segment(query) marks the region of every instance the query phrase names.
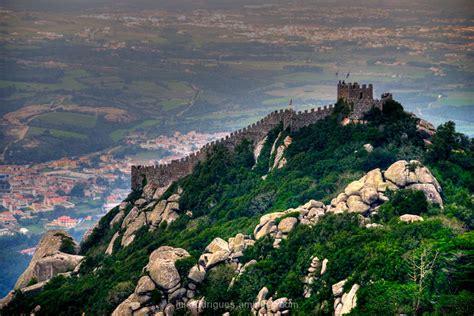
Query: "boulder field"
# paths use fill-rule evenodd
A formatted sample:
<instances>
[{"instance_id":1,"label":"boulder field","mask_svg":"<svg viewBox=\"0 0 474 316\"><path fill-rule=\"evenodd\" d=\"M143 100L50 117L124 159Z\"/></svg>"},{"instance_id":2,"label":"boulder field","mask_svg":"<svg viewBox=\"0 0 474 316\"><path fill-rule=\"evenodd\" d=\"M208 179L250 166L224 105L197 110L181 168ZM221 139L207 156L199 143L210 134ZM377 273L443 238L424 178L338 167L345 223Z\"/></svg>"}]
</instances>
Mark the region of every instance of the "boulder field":
<instances>
[{"instance_id":1,"label":"boulder field","mask_svg":"<svg viewBox=\"0 0 474 316\"><path fill-rule=\"evenodd\" d=\"M164 246L157 249L150 255L148 264L144 269L144 274L139 280L134 292L115 309L113 316L152 315L172 315L177 308L185 306L192 315L199 315L205 306L205 297L197 297L196 290L204 280L208 272L222 263L234 268L235 276L230 285L251 265L257 262L255 260L245 263L240 262L244 250L254 245L256 240L269 236L274 240L273 247L278 248L280 244L297 225L317 225L319 218L327 213L351 212L360 214L361 225L369 229L381 227L382 225L370 222L370 216L382 204L389 200L385 193L389 190L397 190L406 188L423 191L428 201L442 206L441 188L429 170L417 161L400 160L391 165L387 170L373 169L361 178L348 184L343 191L327 205L319 201L311 200L299 207L263 215L251 235L238 234L226 240L218 237L209 243L195 265L191 267L186 276L180 276L176 267L176 261L189 257L188 252L183 249ZM173 221L184 212L179 211L179 192L161 201L147 199L144 195L135 202L131 211L123 218L122 226L129 228L138 218L140 226L147 225L153 231L161 221ZM291 303L286 297L271 297L265 287L259 291L251 311L253 314L284 315L290 313ZM344 287L347 278L332 285L335 315L347 314L357 305L357 291L361 287L355 283L344 293ZM323 259L313 256L303 283L305 284L304 297L312 296L309 285L322 275L330 264L327 259ZM409 223L415 221L423 220L419 215L405 214L400 217L400 221ZM160 292L160 303L150 303L154 291ZM139 219L141 214L145 213L144 220ZM148 197L153 196L152 192L147 192ZM133 233L124 235L133 236Z\"/></svg>"}]
</instances>

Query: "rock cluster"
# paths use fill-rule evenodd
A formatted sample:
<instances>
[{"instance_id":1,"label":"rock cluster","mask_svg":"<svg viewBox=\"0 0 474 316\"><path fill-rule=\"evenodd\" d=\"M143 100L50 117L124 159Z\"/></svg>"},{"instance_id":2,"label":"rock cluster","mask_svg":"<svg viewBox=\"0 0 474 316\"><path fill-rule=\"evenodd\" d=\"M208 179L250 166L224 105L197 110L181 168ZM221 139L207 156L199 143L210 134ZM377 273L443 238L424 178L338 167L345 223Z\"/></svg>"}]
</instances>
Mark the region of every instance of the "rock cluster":
<instances>
[{"instance_id":1,"label":"rock cluster","mask_svg":"<svg viewBox=\"0 0 474 316\"><path fill-rule=\"evenodd\" d=\"M157 228L161 223L165 221L168 223L175 221L179 216L178 211L179 213L179 204L180 194L173 194L167 200L162 200L155 205L151 211L147 213L147 222L149 226L153 229Z\"/></svg>"},{"instance_id":2,"label":"rock cluster","mask_svg":"<svg viewBox=\"0 0 474 316\"><path fill-rule=\"evenodd\" d=\"M432 136L436 133L436 130L432 124L427 121L422 119L418 119L417 126L416 124L417 131L421 132L424 141L427 145L431 144L431 140ZM415 114L413 116L416 118Z\"/></svg>"},{"instance_id":3,"label":"rock cluster","mask_svg":"<svg viewBox=\"0 0 474 316\"><path fill-rule=\"evenodd\" d=\"M257 240L264 237L268 235L272 236L274 239L274 244L273 244L275 248L279 247L281 240L287 238L289 232L290 232L295 228L299 221L299 214L295 214L298 216L290 216L296 211L292 209L282 212L277 212L264 215L260 218L259 224L255 227L254 232L254 236Z\"/></svg>"},{"instance_id":4,"label":"rock cluster","mask_svg":"<svg viewBox=\"0 0 474 316\"><path fill-rule=\"evenodd\" d=\"M336 213L341 213L345 211L359 213L366 216L379 205L388 200L384 193L387 189L396 190L406 188L423 191L428 201L442 205L443 203L440 195L441 189L437 181L426 167L422 166L418 161L413 160L409 162L404 160L400 160L391 165L383 174L380 169L375 169L367 173L364 177L349 184L342 193L332 200L328 211Z\"/></svg>"},{"instance_id":5,"label":"rock cluster","mask_svg":"<svg viewBox=\"0 0 474 316\"><path fill-rule=\"evenodd\" d=\"M300 214L300 217L299 217L301 224L308 225L313 225L317 223L320 217L322 217L325 213L327 209L327 205L326 207L322 202L313 200L308 201L308 202L301 206L296 209Z\"/></svg>"},{"instance_id":6,"label":"rock cluster","mask_svg":"<svg viewBox=\"0 0 474 316\"><path fill-rule=\"evenodd\" d=\"M282 315L289 315L290 313L291 302L288 298L284 297L280 298L274 300L272 297L268 298L267 297L269 293L268 289L264 286L259 292L253 305L252 310L252 315L267 315L271 316Z\"/></svg>"},{"instance_id":7,"label":"rock cluster","mask_svg":"<svg viewBox=\"0 0 474 316\"><path fill-rule=\"evenodd\" d=\"M335 299L334 302L334 315L337 316L347 314L349 314L353 308L355 308L357 304L357 298L356 293L360 287L357 283L353 285L348 293L343 293L345 283L348 281L345 279L333 285L332 286L332 292Z\"/></svg>"},{"instance_id":8,"label":"rock cluster","mask_svg":"<svg viewBox=\"0 0 474 316\"><path fill-rule=\"evenodd\" d=\"M74 242L71 236L67 232L60 230L50 230L45 233L39 243L31 261L27 268L24 272L18 279L15 286L15 289L25 288L31 280L35 280L38 282L46 281L59 274L74 270L74 268L82 261L83 256L65 253L60 251L63 239L69 239Z\"/></svg>"},{"instance_id":9,"label":"rock cluster","mask_svg":"<svg viewBox=\"0 0 474 316\"><path fill-rule=\"evenodd\" d=\"M134 292L116 308L112 315L117 316L151 315L161 312L165 315L172 315L176 309L176 305L185 303L195 295L181 285L181 278L175 265L178 260L183 259L190 256L188 252L183 249L164 246L157 249L150 255L148 264L145 268L145 275L140 278ZM153 292L160 294L160 302L152 301Z\"/></svg>"},{"instance_id":10,"label":"rock cluster","mask_svg":"<svg viewBox=\"0 0 474 316\"><path fill-rule=\"evenodd\" d=\"M234 237L229 238L227 242L220 238L216 238L205 248L205 252L200 257L197 264L191 268L188 275L188 279L196 286L203 281L207 272L219 264L224 263L233 263L237 270L237 274L242 273L248 265L244 266L240 264L239 259L243 254L243 250L250 246L254 245L255 241L248 236L239 233Z\"/></svg>"},{"instance_id":11,"label":"rock cluster","mask_svg":"<svg viewBox=\"0 0 474 316\"><path fill-rule=\"evenodd\" d=\"M286 136L284 139L282 144L276 148L276 145L280 138L280 134L275 141L275 142L272 147L271 155L275 154L275 158L274 159L273 164L269 171L270 171L276 168L276 169L280 169L284 167L286 165L287 161L285 157L284 158L284 153L285 151L292 142L292 138L290 136Z\"/></svg>"},{"instance_id":12,"label":"rock cluster","mask_svg":"<svg viewBox=\"0 0 474 316\"><path fill-rule=\"evenodd\" d=\"M310 285L314 283L314 281L324 274L325 273L327 269L328 259L325 258L322 262L321 262L319 258L315 256L314 255L311 259L310 267L308 268L307 273L303 281L304 285L304 291L303 295L306 299L312 296Z\"/></svg>"},{"instance_id":13,"label":"rock cluster","mask_svg":"<svg viewBox=\"0 0 474 316\"><path fill-rule=\"evenodd\" d=\"M140 278L133 294L118 306L112 315L116 316L149 315L154 313L168 315L172 315L178 306L186 306L192 315L198 315L203 309L205 298L195 298L197 286L204 281L207 272L220 264L229 264L235 267L236 275L231 284L251 265L256 263L255 259L245 264L240 264L239 259L246 248L253 245L255 241L248 236L238 234L227 241L217 237L208 245L196 264L189 270L187 286L181 285L181 278L175 266L177 260L190 256L184 249L164 246L157 249L150 255L149 262L145 268L146 275ZM152 294L156 289L161 293L161 302L151 302Z\"/></svg>"},{"instance_id":14,"label":"rock cluster","mask_svg":"<svg viewBox=\"0 0 474 316\"><path fill-rule=\"evenodd\" d=\"M121 231L123 231L120 243L122 247L127 247L134 241L137 231L146 224L150 230L155 230L161 223L165 222L170 223L176 220L179 216L179 200L182 190L178 188L178 193L171 195L169 198L158 201L161 194L157 195L155 189L150 186L145 186L141 197L133 202L122 202L119 207L119 211L110 222L110 228L121 222ZM116 232L110 241L105 253L109 255L113 254L113 245L120 236L120 232Z\"/></svg>"},{"instance_id":15,"label":"rock cluster","mask_svg":"<svg viewBox=\"0 0 474 316\"><path fill-rule=\"evenodd\" d=\"M258 142L257 143L254 148L254 152L253 150L254 155L255 163L257 163L264 145L267 140L268 137L266 135L263 139Z\"/></svg>"},{"instance_id":16,"label":"rock cluster","mask_svg":"<svg viewBox=\"0 0 474 316\"><path fill-rule=\"evenodd\" d=\"M384 175L387 181L394 183L399 188L408 188L423 191L428 201L434 203L438 204L442 207L444 205L440 195L441 187L436 179L427 168L422 165L419 161L413 160L409 162L404 160L400 160L391 165L385 172Z\"/></svg>"},{"instance_id":17,"label":"rock cluster","mask_svg":"<svg viewBox=\"0 0 474 316\"><path fill-rule=\"evenodd\" d=\"M345 211L359 213L364 226L368 228L381 226L372 223L365 217L379 205L388 200L384 193L388 189L395 190L406 187L415 189L433 186L437 195L428 190L423 190L431 202L442 202L439 193L441 189L438 183L428 170L415 161L407 162L402 160L392 164L384 173L379 169L372 170L360 179L349 184L344 191L331 201L331 205L325 205L321 202L312 200L294 209L266 214L261 217L251 236L239 234L226 240L217 237L208 245L196 264L189 270L187 287L181 286L181 280L175 266L176 260L189 256L185 250L171 247L161 247L153 252L145 270L149 273L139 280L135 292L116 309L113 315L146 315L154 313L161 315L172 314L179 303L186 305L191 314L197 315L202 311L205 304L205 297L196 298L196 289L204 280L208 271L220 264L229 264L235 269L236 274L230 285L251 265L257 263L253 260L243 265L239 260L246 248L253 245L255 241L266 236L271 236L274 240L273 246L277 248L280 244L298 224L315 225L321 216L328 212L340 213ZM125 210L128 206L133 208L123 219L122 227L135 227L133 223L138 220L141 224L140 213L144 213L143 225L147 224L153 230L163 221L172 221L177 218L179 209L179 192L162 201L146 200L146 196L155 196L149 191L131 205L120 206ZM283 315L289 313L289 302L287 298L269 299L267 288L262 288L252 309L253 314ZM334 309L337 316L348 313L356 306L356 295L359 285L355 284L348 293L342 293L346 279L332 286L335 299ZM304 297L311 297L310 285L327 271L328 259L321 260L317 257L312 257L308 273L304 280ZM150 304L151 294L155 289L162 293L161 302ZM401 221L415 221L414 215L403 215ZM123 235L132 236L136 229L132 233Z\"/></svg>"}]
</instances>

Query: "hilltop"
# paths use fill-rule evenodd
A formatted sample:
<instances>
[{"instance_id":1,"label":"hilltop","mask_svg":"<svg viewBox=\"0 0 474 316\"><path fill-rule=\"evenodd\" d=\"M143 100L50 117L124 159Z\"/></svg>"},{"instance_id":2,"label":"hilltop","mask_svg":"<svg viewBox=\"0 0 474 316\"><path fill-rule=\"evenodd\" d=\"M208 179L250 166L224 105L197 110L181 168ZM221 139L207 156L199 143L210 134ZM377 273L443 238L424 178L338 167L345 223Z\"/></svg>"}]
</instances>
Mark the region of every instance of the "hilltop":
<instances>
[{"instance_id":1,"label":"hilltop","mask_svg":"<svg viewBox=\"0 0 474 316\"><path fill-rule=\"evenodd\" d=\"M284 121L271 127L260 140L242 138L231 147L219 142L208 148L205 159L198 160L190 171L160 188L144 177L121 205L109 211L80 246L79 255L85 257L69 274L56 276L33 292L24 289L11 294L3 303L2 316L33 312L37 315L106 315L238 314L298 315L319 314L369 314L422 313L470 315L474 305L472 277L474 165L472 140L456 132L452 123L443 124L434 132L427 123L404 111L401 105L390 97L382 103L359 94L356 101L351 95L340 97L329 114L296 128Z\"/></svg>"}]
</instances>

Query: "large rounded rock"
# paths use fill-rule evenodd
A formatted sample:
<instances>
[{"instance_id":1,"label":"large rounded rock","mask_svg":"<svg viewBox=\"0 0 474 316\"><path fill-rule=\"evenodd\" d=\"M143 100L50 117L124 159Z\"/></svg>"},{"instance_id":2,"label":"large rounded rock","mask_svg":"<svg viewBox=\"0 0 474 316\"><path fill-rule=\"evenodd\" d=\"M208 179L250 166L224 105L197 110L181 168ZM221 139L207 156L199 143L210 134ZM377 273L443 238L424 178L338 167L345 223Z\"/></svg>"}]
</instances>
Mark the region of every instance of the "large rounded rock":
<instances>
[{"instance_id":1,"label":"large rounded rock","mask_svg":"<svg viewBox=\"0 0 474 316\"><path fill-rule=\"evenodd\" d=\"M380 169L379 168L369 171L366 175L365 182L365 186L369 186L375 188L379 188L384 182L382 174Z\"/></svg>"},{"instance_id":2,"label":"large rounded rock","mask_svg":"<svg viewBox=\"0 0 474 316\"><path fill-rule=\"evenodd\" d=\"M197 283L201 283L204 280L206 273L205 269L200 265L194 265L190 270L188 276L189 279Z\"/></svg>"},{"instance_id":3,"label":"large rounded rock","mask_svg":"<svg viewBox=\"0 0 474 316\"><path fill-rule=\"evenodd\" d=\"M228 242L229 248L229 250L234 253L240 252L244 250L246 245L245 244L245 237L243 234L239 233L234 237L229 238L229 244Z\"/></svg>"},{"instance_id":4,"label":"large rounded rock","mask_svg":"<svg viewBox=\"0 0 474 316\"><path fill-rule=\"evenodd\" d=\"M274 220L269 220L262 225L258 225L255 229L254 233L255 239L259 239L262 238L267 235L277 231L277 227L274 222Z\"/></svg>"},{"instance_id":5,"label":"large rounded rock","mask_svg":"<svg viewBox=\"0 0 474 316\"><path fill-rule=\"evenodd\" d=\"M347 203L348 211L351 212L359 213L363 213L369 210L370 208L370 206L363 202L360 196L353 195L348 198Z\"/></svg>"},{"instance_id":6,"label":"large rounded rock","mask_svg":"<svg viewBox=\"0 0 474 316\"><path fill-rule=\"evenodd\" d=\"M105 254L110 255L112 255L113 251L114 244L116 240L120 235L119 232L116 232L113 236L109 243L109 244L105 252Z\"/></svg>"},{"instance_id":7,"label":"large rounded rock","mask_svg":"<svg viewBox=\"0 0 474 316\"><path fill-rule=\"evenodd\" d=\"M214 253L218 251L222 251L229 252L229 244L224 240L218 237L217 236L205 249L205 251L210 253Z\"/></svg>"},{"instance_id":8,"label":"large rounded rock","mask_svg":"<svg viewBox=\"0 0 474 316\"><path fill-rule=\"evenodd\" d=\"M162 221L167 221L165 222L170 223L174 221L179 217L178 213L179 209L179 203L177 202L168 202L162 216Z\"/></svg>"},{"instance_id":9,"label":"large rounded rock","mask_svg":"<svg viewBox=\"0 0 474 316\"><path fill-rule=\"evenodd\" d=\"M165 246L163 246L154 251L150 256L149 262L146 268L149 272L151 279L160 287L166 290L171 289L179 284L180 280L180 276L175 266L175 262L180 259L185 258L190 256L186 250L180 248L176 248Z\"/></svg>"},{"instance_id":10,"label":"large rounded rock","mask_svg":"<svg viewBox=\"0 0 474 316\"><path fill-rule=\"evenodd\" d=\"M146 224L146 216L144 212L139 212L136 216L133 220L133 221L129 222L122 238L121 245L124 247L126 247L132 243L135 237L135 233L144 225Z\"/></svg>"},{"instance_id":11,"label":"large rounded rock","mask_svg":"<svg viewBox=\"0 0 474 316\"><path fill-rule=\"evenodd\" d=\"M292 231L296 226L298 222L297 218L293 217L289 217L282 219L278 225L278 230L286 234Z\"/></svg>"},{"instance_id":12,"label":"large rounded rock","mask_svg":"<svg viewBox=\"0 0 474 316\"><path fill-rule=\"evenodd\" d=\"M378 192L376 188L374 187L368 186L370 187L364 187L361 191L361 198L363 202L369 205L377 201L378 199Z\"/></svg>"},{"instance_id":13,"label":"large rounded rock","mask_svg":"<svg viewBox=\"0 0 474 316\"><path fill-rule=\"evenodd\" d=\"M408 164L409 163L405 160L401 160L392 164L384 173L385 178L389 180L393 183L400 187L403 187L407 185L409 173L409 169L407 168Z\"/></svg>"},{"instance_id":14,"label":"large rounded rock","mask_svg":"<svg viewBox=\"0 0 474 316\"><path fill-rule=\"evenodd\" d=\"M353 308L355 308L357 304L357 298L356 294L358 290L361 287L357 284L354 284L349 292L350 293L345 293L342 297L341 301L342 303L342 308L340 312L340 315L349 314Z\"/></svg>"},{"instance_id":15,"label":"large rounded rock","mask_svg":"<svg viewBox=\"0 0 474 316\"><path fill-rule=\"evenodd\" d=\"M126 228L131 222L133 222L138 215L139 214L139 210L137 206L133 207L125 217L123 221L121 226L122 228Z\"/></svg>"},{"instance_id":16,"label":"large rounded rock","mask_svg":"<svg viewBox=\"0 0 474 316\"><path fill-rule=\"evenodd\" d=\"M435 187L436 191L441 192L441 187L438 182L437 180L426 167L419 165L415 170L416 178L417 176L418 183L431 184Z\"/></svg>"},{"instance_id":17,"label":"large rounded rock","mask_svg":"<svg viewBox=\"0 0 474 316\"><path fill-rule=\"evenodd\" d=\"M143 193L142 195L146 200L150 200L152 199L154 194L156 190L156 188L153 184L149 183L150 184L145 185L143 189Z\"/></svg>"},{"instance_id":18,"label":"large rounded rock","mask_svg":"<svg viewBox=\"0 0 474 316\"><path fill-rule=\"evenodd\" d=\"M303 205L303 208L307 209L316 208L325 208L324 203L315 200L311 200L309 201Z\"/></svg>"},{"instance_id":19,"label":"large rounded rock","mask_svg":"<svg viewBox=\"0 0 474 316\"><path fill-rule=\"evenodd\" d=\"M191 314L191 315L196 316L201 314L204 308L205 303L204 298L202 298L199 300L193 299L189 300L187 304L186 305Z\"/></svg>"},{"instance_id":20,"label":"large rounded rock","mask_svg":"<svg viewBox=\"0 0 474 316\"><path fill-rule=\"evenodd\" d=\"M156 262L150 264L149 267L151 277L157 285L166 290L170 289L174 287L179 284L180 280L180 276L173 262Z\"/></svg>"},{"instance_id":21,"label":"large rounded rock","mask_svg":"<svg viewBox=\"0 0 474 316\"><path fill-rule=\"evenodd\" d=\"M135 311L139 309L140 309L141 305L137 300L137 296L135 294L131 294L128 298L124 300L121 304L117 306L115 310L113 311L112 316L133 316Z\"/></svg>"},{"instance_id":22,"label":"large rounded rock","mask_svg":"<svg viewBox=\"0 0 474 316\"><path fill-rule=\"evenodd\" d=\"M343 294L343 290L344 286L347 281L347 279L345 279L341 281L332 285L332 292L334 297L337 297L342 295Z\"/></svg>"},{"instance_id":23,"label":"large rounded rock","mask_svg":"<svg viewBox=\"0 0 474 316\"><path fill-rule=\"evenodd\" d=\"M344 192L347 196L356 195L360 195L360 191L364 186L364 182L360 180L359 180L351 182L347 187L346 187Z\"/></svg>"},{"instance_id":24,"label":"large rounded rock","mask_svg":"<svg viewBox=\"0 0 474 316\"><path fill-rule=\"evenodd\" d=\"M208 270L213 267L220 263L225 261L229 258L230 254L230 252L229 251L225 251L219 250L209 256L207 261L206 264L206 269Z\"/></svg>"},{"instance_id":25,"label":"large rounded rock","mask_svg":"<svg viewBox=\"0 0 474 316\"><path fill-rule=\"evenodd\" d=\"M124 218L125 212L124 210L120 210L114 217L109 224L109 227L112 228L113 228L114 225L117 224Z\"/></svg>"},{"instance_id":26,"label":"large rounded rock","mask_svg":"<svg viewBox=\"0 0 474 316\"><path fill-rule=\"evenodd\" d=\"M149 276L144 276L139 279L135 292L137 294L144 294L150 292L156 288L155 284Z\"/></svg>"},{"instance_id":27,"label":"large rounded rock","mask_svg":"<svg viewBox=\"0 0 474 316\"><path fill-rule=\"evenodd\" d=\"M161 200L161 201L157 203L152 211L148 213L147 217L148 221L148 224L156 227L160 224L166 205L166 200Z\"/></svg>"}]
</instances>

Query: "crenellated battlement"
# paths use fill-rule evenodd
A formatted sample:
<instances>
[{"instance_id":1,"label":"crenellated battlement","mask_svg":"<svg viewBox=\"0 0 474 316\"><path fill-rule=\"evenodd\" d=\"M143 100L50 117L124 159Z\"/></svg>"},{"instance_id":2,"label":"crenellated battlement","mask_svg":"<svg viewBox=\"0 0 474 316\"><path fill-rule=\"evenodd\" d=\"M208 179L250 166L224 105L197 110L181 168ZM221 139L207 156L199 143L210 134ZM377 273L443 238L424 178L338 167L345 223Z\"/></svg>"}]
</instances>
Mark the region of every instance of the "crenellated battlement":
<instances>
[{"instance_id":1,"label":"crenellated battlement","mask_svg":"<svg viewBox=\"0 0 474 316\"><path fill-rule=\"evenodd\" d=\"M194 167L199 161L204 161L216 146L222 145L232 150L245 139L249 140L256 143L265 137L270 131L281 123L285 129L296 130L313 123L329 115L332 111L334 106L331 105L298 112L291 109L283 109L274 111L255 123L231 133L225 137L207 144L197 151L181 159L173 160L169 163L152 166L132 166L131 175L131 187L135 190L140 188L146 183L151 183L158 187L164 187L174 181L191 173Z\"/></svg>"},{"instance_id":2,"label":"crenellated battlement","mask_svg":"<svg viewBox=\"0 0 474 316\"><path fill-rule=\"evenodd\" d=\"M151 183L157 187L165 187L174 181L192 173L193 168L201 161L205 161L216 146L224 146L232 150L245 139L252 141L255 144L262 140L271 130L282 123L284 129L289 129L294 131L314 123L330 115L334 109L334 105L325 106L297 112L292 109L282 109L273 111L255 123L231 133L225 137L216 141L210 142L197 151L183 158L169 162L171 163L154 166L132 166L131 175L131 187L135 190L139 189L146 183ZM351 104L352 108L351 118L360 118L371 108L375 106L381 108L385 101L392 98L391 94L387 93L382 96L382 100L373 100L373 88L372 84L360 86L358 83L347 83L340 81L337 87L337 94L338 100L342 99Z\"/></svg>"},{"instance_id":3,"label":"crenellated battlement","mask_svg":"<svg viewBox=\"0 0 474 316\"><path fill-rule=\"evenodd\" d=\"M345 81L339 81L337 88L337 99L339 100L341 99L348 102L359 102L362 100L373 101L373 84L366 85L366 84L359 85L357 82L353 83L345 83Z\"/></svg>"}]
</instances>

